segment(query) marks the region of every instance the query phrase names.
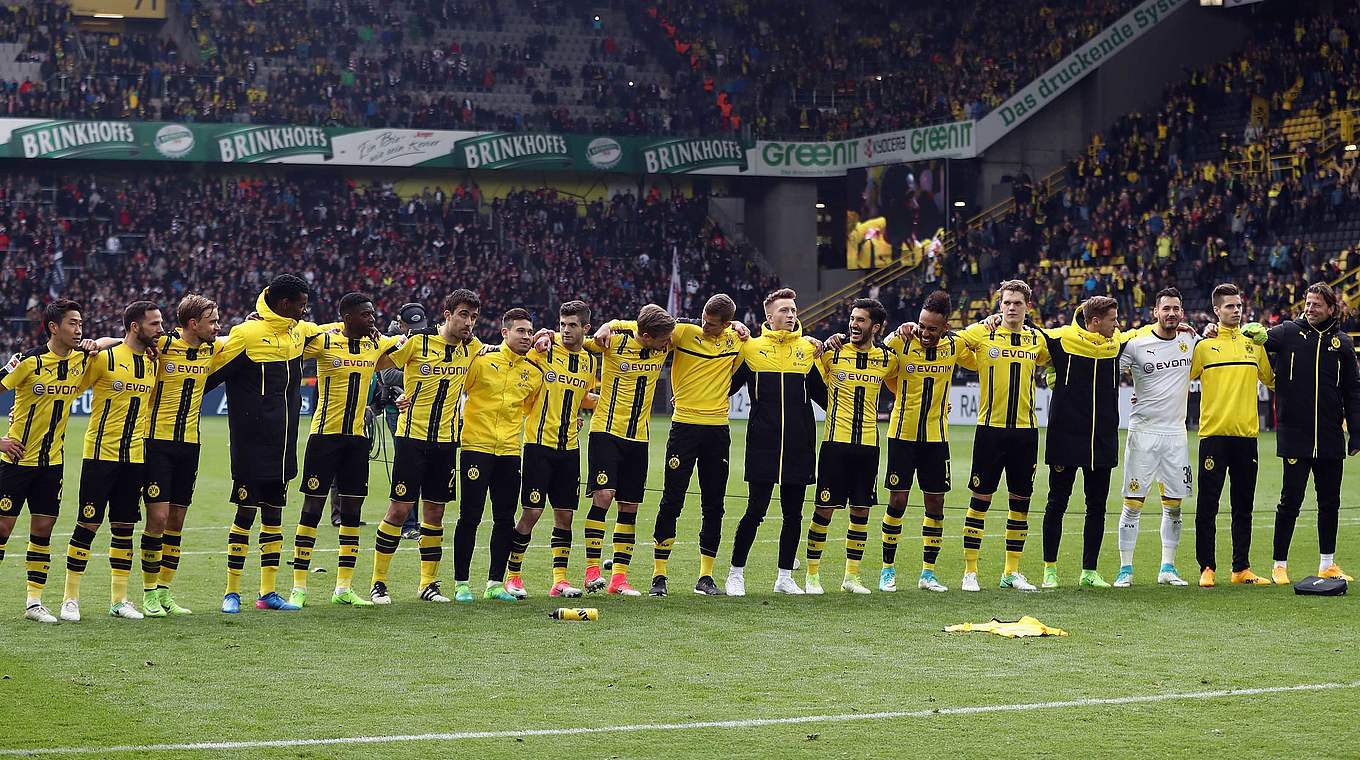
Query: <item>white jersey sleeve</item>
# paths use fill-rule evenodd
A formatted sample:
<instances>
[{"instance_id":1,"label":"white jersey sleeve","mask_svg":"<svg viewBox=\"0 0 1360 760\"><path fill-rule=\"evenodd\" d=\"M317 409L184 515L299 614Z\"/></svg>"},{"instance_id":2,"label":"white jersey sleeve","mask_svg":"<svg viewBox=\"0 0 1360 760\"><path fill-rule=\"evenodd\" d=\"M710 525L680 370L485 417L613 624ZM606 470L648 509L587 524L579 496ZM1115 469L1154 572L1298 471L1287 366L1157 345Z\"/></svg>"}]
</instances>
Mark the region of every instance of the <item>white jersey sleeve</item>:
<instances>
[{"instance_id":1,"label":"white jersey sleeve","mask_svg":"<svg viewBox=\"0 0 1360 760\"><path fill-rule=\"evenodd\" d=\"M1185 433L1191 367L1194 347L1198 337L1188 333L1180 333L1167 340L1150 331L1136 337L1127 343L1120 358L1120 366L1128 368L1133 376L1135 400L1129 423L1129 430L1165 434Z\"/></svg>"}]
</instances>

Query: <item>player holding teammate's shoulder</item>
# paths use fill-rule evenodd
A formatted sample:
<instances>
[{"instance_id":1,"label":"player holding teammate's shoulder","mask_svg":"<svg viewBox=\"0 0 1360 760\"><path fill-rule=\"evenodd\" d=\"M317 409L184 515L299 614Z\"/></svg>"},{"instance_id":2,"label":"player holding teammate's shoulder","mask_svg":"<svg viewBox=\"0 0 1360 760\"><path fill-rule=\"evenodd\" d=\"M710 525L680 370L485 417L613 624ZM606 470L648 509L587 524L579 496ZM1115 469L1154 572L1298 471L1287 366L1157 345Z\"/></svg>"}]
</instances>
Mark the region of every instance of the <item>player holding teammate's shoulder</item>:
<instances>
[{"instance_id":1,"label":"player holding teammate's shoulder","mask_svg":"<svg viewBox=\"0 0 1360 760\"><path fill-rule=\"evenodd\" d=\"M143 613L149 617L191 614L173 599L170 588L179 568L183 526L196 484L200 455L200 421L202 401L208 375L222 356L216 345L221 320L217 304L202 295L190 294L183 297L176 308L177 331L156 340L156 388L151 403L150 436L146 443L146 476L145 497L147 516L141 543L144 580ZM153 561L158 543L160 547L160 562Z\"/></svg>"},{"instance_id":2,"label":"player holding teammate's shoulder","mask_svg":"<svg viewBox=\"0 0 1360 760\"><path fill-rule=\"evenodd\" d=\"M122 344L105 349L89 360L82 386L93 389L92 414L85 436L79 497L80 513L68 546L65 597L60 616L63 620L78 621L80 588L95 535L107 512L110 524L111 616L136 620L144 617L127 598L128 579L131 571L133 526L140 518L140 507L145 481L144 457L152 394L155 388L156 366L146 352L162 334L162 316L159 308L150 301L135 301L126 308L122 319L127 332ZM161 550L158 542L153 546L143 543L143 555L158 573Z\"/></svg>"},{"instance_id":3,"label":"player holding teammate's shoulder","mask_svg":"<svg viewBox=\"0 0 1360 760\"><path fill-rule=\"evenodd\" d=\"M289 603L301 607L306 605L311 556L325 503L334 483L337 487L340 518L336 584L331 599L334 604L365 607L374 603L352 591L353 574L359 549L360 511L368 490L369 439L366 433L364 409L374 372L392 365L389 357L405 338L380 336L376 329L376 312L371 296L353 291L341 297L338 305L343 327L340 333L323 333L309 337L302 355L317 362L317 398L304 457L302 480L303 507L296 531L293 558L293 587Z\"/></svg>"},{"instance_id":4,"label":"player holding teammate's shoulder","mask_svg":"<svg viewBox=\"0 0 1360 760\"><path fill-rule=\"evenodd\" d=\"M515 534L515 513L520 484L520 438L526 417L544 388L544 369L527 358L534 336L532 321L526 309L512 308L501 317L502 344L473 358L464 385L465 396L460 510L454 537L454 567L457 599L470 594L470 565L486 498L490 493L493 520L488 578L483 599L513 602L522 597L506 589L504 583L507 562L513 549L525 550Z\"/></svg>"},{"instance_id":5,"label":"player holding teammate's shoulder","mask_svg":"<svg viewBox=\"0 0 1360 760\"><path fill-rule=\"evenodd\" d=\"M508 564L507 591L523 599L527 595L520 572L533 530L547 503L553 508L551 597L581 597L581 589L572 586L567 579L572 540L572 523L578 500L580 483L579 416L582 410L596 408L599 358L584 349L585 338L590 328L590 307L582 301L569 301L560 305L558 332L554 335L541 332L527 358L544 370L544 386L525 419L520 503L521 511Z\"/></svg>"},{"instance_id":6,"label":"player holding teammate's shoulder","mask_svg":"<svg viewBox=\"0 0 1360 760\"><path fill-rule=\"evenodd\" d=\"M15 394L8 430L0 442L0 561L21 510L27 505L30 513L30 529L26 552L27 600L24 617L35 622L52 623L58 622L42 601L50 564L50 537L59 511L63 481L63 453L66 428L72 403L83 392L83 379L90 359L81 344L94 345L82 339L81 305L69 299L57 299L43 309L43 332L49 339L39 347L14 355L0 370L0 386Z\"/></svg>"},{"instance_id":7,"label":"player holding teammate's shoulder","mask_svg":"<svg viewBox=\"0 0 1360 760\"><path fill-rule=\"evenodd\" d=\"M948 292L936 291L928 296L922 307L911 339L895 332L884 344L902 358L903 369L895 392L896 396L888 426L889 436L885 484L891 494L882 524L882 567L879 588L888 592L896 591L895 556L913 479L919 482L925 506L921 529L923 556L918 588L941 593L948 589L935 576L935 564L942 544L944 496L951 488L950 453L948 439L949 387L956 366L976 370L976 358L965 342L948 328L953 304Z\"/></svg>"},{"instance_id":8,"label":"player holding teammate's shoulder","mask_svg":"<svg viewBox=\"0 0 1360 760\"><path fill-rule=\"evenodd\" d=\"M443 518L446 504L456 493L459 422L458 406L469 365L483 346L473 333L480 311L481 299L470 290L457 289L444 300L443 319L435 330L411 334L403 345L389 356L394 365L403 369L403 387L408 404L398 415L389 509L377 529L370 599L381 606L392 603L387 584L390 563L401 539L401 527L416 500L421 500L419 599L444 604L451 600L442 594L437 573L442 556ZM473 601L470 594L460 601Z\"/></svg>"},{"instance_id":9,"label":"player holding teammate's shoulder","mask_svg":"<svg viewBox=\"0 0 1360 760\"><path fill-rule=\"evenodd\" d=\"M884 307L875 299L859 299L851 304L848 329L849 344L825 350L819 359L828 397L823 439L818 457L816 505L807 535L807 555L806 594L820 594L823 590L819 577L820 559L835 510L849 507L846 568L841 589L854 594L870 594L859 578L859 567L867 540L867 527L870 510L875 505L879 439L877 417L878 397L884 384L896 378L904 362L900 355L877 343L887 317Z\"/></svg>"},{"instance_id":10,"label":"player holding teammate's shoulder","mask_svg":"<svg viewBox=\"0 0 1360 760\"><path fill-rule=\"evenodd\" d=\"M671 351L675 319L661 307L650 303L638 313L636 332L611 332L606 325L587 344L588 349L602 354L601 396L591 420L588 468L592 505L586 519L585 532L587 556L586 591L593 592L605 587L600 568L605 522L609 508L617 498L618 509L613 538L613 572L606 591L630 597L642 595L630 586L627 575L635 542L636 513L645 491L648 457L648 434L652 403L661 371Z\"/></svg>"}]
</instances>

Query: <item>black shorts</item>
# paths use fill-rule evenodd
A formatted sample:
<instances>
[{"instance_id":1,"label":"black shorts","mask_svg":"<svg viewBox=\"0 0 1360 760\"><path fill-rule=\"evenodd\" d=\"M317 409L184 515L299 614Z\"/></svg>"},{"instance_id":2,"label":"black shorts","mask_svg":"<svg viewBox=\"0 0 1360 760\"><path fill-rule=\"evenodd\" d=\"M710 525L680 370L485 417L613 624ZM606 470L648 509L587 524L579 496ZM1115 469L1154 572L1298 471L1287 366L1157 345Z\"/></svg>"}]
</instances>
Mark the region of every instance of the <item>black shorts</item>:
<instances>
[{"instance_id":1,"label":"black shorts","mask_svg":"<svg viewBox=\"0 0 1360 760\"><path fill-rule=\"evenodd\" d=\"M403 502L428 501L434 503L447 503L456 497L458 446L453 443L438 443L418 440L407 437L396 437L395 456L391 477L392 481L390 496L392 501Z\"/></svg>"},{"instance_id":2,"label":"black shorts","mask_svg":"<svg viewBox=\"0 0 1360 760\"><path fill-rule=\"evenodd\" d=\"M555 448L536 444L526 444L523 451L521 505L533 509L542 509L546 506L545 501L554 509L576 510L578 503L580 476L580 449L559 450Z\"/></svg>"},{"instance_id":3,"label":"black shorts","mask_svg":"<svg viewBox=\"0 0 1360 760\"><path fill-rule=\"evenodd\" d=\"M58 517L63 483L63 465L26 466L9 463L0 463L0 517L13 517L19 515L26 502L31 515L54 517Z\"/></svg>"},{"instance_id":4,"label":"black shorts","mask_svg":"<svg viewBox=\"0 0 1360 760\"><path fill-rule=\"evenodd\" d=\"M587 489L587 494L592 494L597 490L614 490L616 501L637 504L643 500L648 466L648 446L646 442L632 441L608 433L591 432L589 436L588 469L590 474Z\"/></svg>"},{"instance_id":5,"label":"black shorts","mask_svg":"<svg viewBox=\"0 0 1360 760\"><path fill-rule=\"evenodd\" d=\"M1031 428L1002 428L986 426L977 426L973 450L973 462L969 485L973 492L986 495L994 494L999 485L1001 476L1004 470L1009 494L1027 498L1032 495L1038 456L1038 430Z\"/></svg>"},{"instance_id":6,"label":"black shorts","mask_svg":"<svg viewBox=\"0 0 1360 760\"><path fill-rule=\"evenodd\" d=\"M888 442L887 473L884 486L891 491L910 491L914 477L925 494L946 494L951 487L950 449L947 442L920 442L890 438Z\"/></svg>"},{"instance_id":7,"label":"black shorts","mask_svg":"<svg viewBox=\"0 0 1360 760\"><path fill-rule=\"evenodd\" d=\"M834 442L823 442L819 452L816 506L821 508L872 507L876 505L876 481L879 452L876 446Z\"/></svg>"},{"instance_id":8,"label":"black shorts","mask_svg":"<svg viewBox=\"0 0 1360 760\"><path fill-rule=\"evenodd\" d=\"M165 502L187 508L191 503L198 473L200 444L154 440L147 440L145 446L146 472L145 500L148 504Z\"/></svg>"},{"instance_id":9,"label":"black shorts","mask_svg":"<svg viewBox=\"0 0 1360 760\"><path fill-rule=\"evenodd\" d=\"M237 480L233 482L231 502L240 506L254 507L265 506L283 508L286 504L287 483L283 481L241 481Z\"/></svg>"},{"instance_id":10,"label":"black shorts","mask_svg":"<svg viewBox=\"0 0 1360 760\"><path fill-rule=\"evenodd\" d=\"M82 463L79 497L80 513L76 522L103 523L106 514L110 523L135 523L140 521L140 504L145 483L145 465L141 463L126 463L84 459Z\"/></svg>"},{"instance_id":11,"label":"black shorts","mask_svg":"<svg viewBox=\"0 0 1360 760\"><path fill-rule=\"evenodd\" d=\"M706 510L722 509L729 472L730 431L727 425L704 425L674 422L667 440L664 477L663 500L679 507L683 504L696 464L698 468L701 502Z\"/></svg>"},{"instance_id":12,"label":"black shorts","mask_svg":"<svg viewBox=\"0 0 1360 760\"><path fill-rule=\"evenodd\" d=\"M368 490L369 452L369 439L363 436L318 434L309 437L305 451L301 490L304 495L324 497L329 494L332 484L336 485L340 496L365 497Z\"/></svg>"}]
</instances>

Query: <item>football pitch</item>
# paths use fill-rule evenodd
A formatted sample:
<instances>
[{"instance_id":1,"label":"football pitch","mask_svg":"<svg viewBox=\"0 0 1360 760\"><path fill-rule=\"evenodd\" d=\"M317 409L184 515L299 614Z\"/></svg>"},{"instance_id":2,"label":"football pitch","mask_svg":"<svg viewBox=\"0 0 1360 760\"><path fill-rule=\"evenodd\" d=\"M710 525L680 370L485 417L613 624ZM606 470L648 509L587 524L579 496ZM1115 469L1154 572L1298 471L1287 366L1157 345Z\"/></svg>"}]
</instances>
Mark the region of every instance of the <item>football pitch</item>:
<instances>
[{"instance_id":1,"label":"football pitch","mask_svg":"<svg viewBox=\"0 0 1360 760\"><path fill-rule=\"evenodd\" d=\"M823 562L824 597L773 596L779 509L773 505L748 562L746 598L706 598L689 593L697 570L698 497L693 484L671 562L670 599L587 597L578 604L600 608L597 622L551 621L549 515L539 523L524 571L530 600L433 606L416 600L417 553L404 541L392 566L393 606L372 610L331 606L337 536L326 520L319 529L308 609L221 615L230 488L225 418L205 418L203 455L196 500L186 525L175 598L195 613L185 618L129 621L107 617L108 529L101 530L84 584L84 622L41 627L21 619L27 518L21 518L0 569L0 689L6 714L0 755L77 752L100 757L286 758L451 757L883 757L954 755L1077 757L1116 752L1142 756L1355 757L1360 745L1360 631L1354 598L1296 597L1290 588L1230 587L1227 502L1219 526L1220 587L1212 589L1157 587L1159 510L1148 500L1131 589L1078 590L1083 510L1078 489L1066 519L1059 590L1026 594L996 589L1003 558L1004 507L989 514L980 565L981 594L957 591L972 429L952 428L955 488L949 496L938 574L951 592L933 595L914 588L920 560L920 495L914 493L898 550L899 593L877 593L882 504L872 512L863 575L872 596L841 594L846 515L836 515ZM1256 571L1268 573L1281 470L1270 434L1262 436L1252 557ZM67 478L46 600L53 610L60 604L65 548L73 523L84 418L73 418L67 440ZM640 515L632 581L646 589L668 422L655 418L647 500ZM1066 638L1015 639L943 632L945 625L1027 615L1070 632ZM746 493L741 474L746 423L734 422L724 539L715 574L721 585ZM1344 486L1338 560L1360 571L1360 474L1352 463ZM375 526L386 506L386 465L373 461L356 586L367 589ZM1291 570L1296 579L1317 570L1316 515L1311 489L1294 538ZM1023 571L1038 583L1047 468L1040 465ZM1111 495L1100 571L1114 580L1119 497ZM1194 583L1194 500L1187 501L1178 567ZM569 577L579 586L584 569L583 510L577 517ZM294 482L284 520L286 564L301 500ZM473 585L486 571L489 517L479 533ZM242 595L252 601L259 567L254 535ZM440 575L451 584L451 503ZM279 583L286 596L292 571L284 566Z\"/></svg>"}]
</instances>

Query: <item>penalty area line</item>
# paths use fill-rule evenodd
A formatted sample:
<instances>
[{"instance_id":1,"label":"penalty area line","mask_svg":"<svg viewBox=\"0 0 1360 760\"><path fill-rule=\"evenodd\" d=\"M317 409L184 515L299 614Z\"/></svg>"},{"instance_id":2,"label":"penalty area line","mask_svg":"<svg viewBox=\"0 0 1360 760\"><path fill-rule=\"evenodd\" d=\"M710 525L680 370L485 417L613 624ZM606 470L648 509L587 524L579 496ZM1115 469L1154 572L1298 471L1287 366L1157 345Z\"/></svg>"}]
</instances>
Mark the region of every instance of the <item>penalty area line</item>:
<instances>
[{"instance_id":1,"label":"penalty area line","mask_svg":"<svg viewBox=\"0 0 1360 760\"><path fill-rule=\"evenodd\" d=\"M22 749L0 749L0 756L87 755L115 753L183 752L424 742L449 742L470 740L568 736L718 729L740 729L790 725L909 719L1142 704L1172 701L1207 700L1301 692L1335 691L1360 688L1360 681L1168 693L1027 703L947 707L923 710L833 714L767 718L667 723L646 723L591 727L566 727L516 730L447 732L416 734L233 741L88 747L61 747Z\"/></svg>"}]
</instances>

